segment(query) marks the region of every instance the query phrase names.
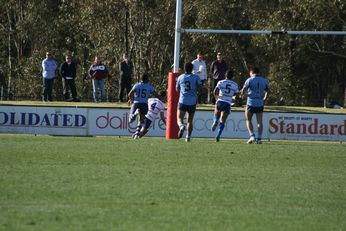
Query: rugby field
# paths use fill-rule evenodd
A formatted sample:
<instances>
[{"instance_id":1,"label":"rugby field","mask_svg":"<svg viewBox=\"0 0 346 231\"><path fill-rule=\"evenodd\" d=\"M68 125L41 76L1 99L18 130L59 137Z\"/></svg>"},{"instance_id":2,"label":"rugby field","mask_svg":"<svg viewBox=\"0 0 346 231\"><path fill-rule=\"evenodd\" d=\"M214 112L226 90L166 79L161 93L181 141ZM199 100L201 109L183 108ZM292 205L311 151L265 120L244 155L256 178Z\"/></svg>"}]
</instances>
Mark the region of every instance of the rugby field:
<instances>
[{"instance_id":1,"label":"rugby field","mask_svg":"<svg viewBox=\"0 0 346 231\"><path fill-rule=\"evenodd\" d=\"M265 142L261 145L247 145L245 140L223 140L216 144L213 139L193 139L190 144L180 140L166 140L162 138L143 138L139 140L133 140L128 137L69 137L22 135L0 135L0 230L159 230L305 230L346 230L346 144L327 142L305 142L277 141Z\"/></svg>"}]
</instances>

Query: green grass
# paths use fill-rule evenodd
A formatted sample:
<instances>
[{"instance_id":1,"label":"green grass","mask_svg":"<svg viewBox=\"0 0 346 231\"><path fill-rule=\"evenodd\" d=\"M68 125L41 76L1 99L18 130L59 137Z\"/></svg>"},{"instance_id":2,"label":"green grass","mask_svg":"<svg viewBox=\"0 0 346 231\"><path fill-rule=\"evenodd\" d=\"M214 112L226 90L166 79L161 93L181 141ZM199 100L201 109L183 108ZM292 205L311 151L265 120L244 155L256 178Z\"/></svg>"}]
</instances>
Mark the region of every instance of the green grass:
<instances>
[{"instance_id":1,"label":"green grass","mask_svg":"<svg viewBox=\"0 0 346 231\"><path fill-rule=\"evenodd\" d=\"M133 140L129 138L99 137L64 137L21 135L0 135L0 230L160 230L315 230L346 230L346 145L332 142L298 142L276 141L266 142L262 145L247 145L245 140L222 140L218 144L211 139L193 139L191 143L186 143L182 140L171 140L167 141L162 138L144 138L140 140Z\"/></svg>"}]
</instances>

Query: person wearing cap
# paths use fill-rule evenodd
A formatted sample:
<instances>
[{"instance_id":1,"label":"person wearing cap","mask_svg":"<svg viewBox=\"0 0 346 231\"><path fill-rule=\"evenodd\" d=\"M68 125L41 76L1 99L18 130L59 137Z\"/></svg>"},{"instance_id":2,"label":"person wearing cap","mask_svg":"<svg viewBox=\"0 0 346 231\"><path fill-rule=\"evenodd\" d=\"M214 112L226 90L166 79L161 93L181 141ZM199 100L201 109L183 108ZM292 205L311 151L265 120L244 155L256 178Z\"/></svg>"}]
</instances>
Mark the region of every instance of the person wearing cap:
<instances>
[{"instance_id":1,"label":"person wearing cap","mask_svg":"<svg viewBox=\"0 0 346 231\"><path fill-rule=\"evenodd\" d=\"M54 79L56 76L57 66L58 68L57 62L53 59L53 55L52 52L48 51L47 53L46 51L46 57L42 62L42 66L43 86L43 101L52 101L52 94Z\"/></svg>"},{"instance_id":2,"label":"person wearing cap","mask_svg":"<svg viewBox=\"0 0 346 231\"><path fill-rule=\"evenodd\" d=\"M200 78L202 82L202 86L203 85L207 78L207 70L205 61L203 59L203 54L200 52L199 52L196 59L192 61L193 66L193 70L192 73L198 75ZM198 103L202 103L202 98L206 97L205 96L205 91L198 93ZM201 90L203 89L204 91L204 88L201 88Z\"/></svg>"},{"instance_id":3,"label":"person wearing cap","mask_svg":"<svg viewBox=\"0 0 346 231\"><path fill-rule=\"evenodd\" d=\"M123 97L125 89L126 89L126 95L128 95L131 90L131 78L133 70L133 64L131 60L129 59L127 54L123 54L123 61L119 63L119 70L120 74L119 85L119 102L124 102Z\"/></svg>"},{"instance_id":4,"label":"person wearing cap","mask_svg":"<svg viewBox=\"0 0 346 231\"><path fill-rule=\"evenodd\" d=\"M221 80L225 79L225 75L228 68L227 64L226 63L223 59L222 53L218 52L217 55L217 59L211 63L211 72L213 79L213 88L214 90L217 85L217 83ZM212 99L212 103L214 106L216 101L214 95Z\"/></svg>"}]
</instances>

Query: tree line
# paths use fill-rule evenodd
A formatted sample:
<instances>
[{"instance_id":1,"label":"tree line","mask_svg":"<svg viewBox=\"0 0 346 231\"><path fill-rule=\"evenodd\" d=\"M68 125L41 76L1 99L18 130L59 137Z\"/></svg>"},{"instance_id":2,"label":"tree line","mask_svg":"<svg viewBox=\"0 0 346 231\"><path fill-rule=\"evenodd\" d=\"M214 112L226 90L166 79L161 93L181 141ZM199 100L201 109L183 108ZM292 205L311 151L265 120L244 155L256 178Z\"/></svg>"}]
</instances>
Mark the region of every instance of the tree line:
<instances>
[{"instance_id":1,"label":"tree line","mask_svg":"<svg viewBox=\"0 0 346 231\"><path fill-rule=\"evenodd\" d=\"M91 81L88 75L88 70L95 56L99 55L108 66L112 77L106 82L107 96L110 101L116 100L119 74L118 67L122 53L128 53L134 64L134 82L144 72L148 73L154 86L160 90L167 88L167 75L172 69L174 51L175 15L176 2L172 0L105 0L101 1L81 0L0 0L0 72L5 98L12 99L41 99L42 90L41 63L47 50L54 52L57 61L62 64L65 53L72 53L78 64L77 84L78 92L82 99L91 99L92 95ZM180 63L192 61L198 52L204 52L207 66L216 58L216 52L222 52L228 65L234 70L236 81L241 87L248 75L249 65L259 66L263 74L269 79L271 88L270 104L323 106L324 99L344 104L346 88L346 38L342 36L301 35L297 36L267 35L242 35L183 33L181 37L181 46ZM223 29L309 31L346 31L346 2L342 0L281 0L277 1L259 0L220 0L216 1L194 0L183 0L182 27L194 29ZM62 99L62 89L61 78L57 78L55 86L56 97Z\"/></svg>"}]
</instances>

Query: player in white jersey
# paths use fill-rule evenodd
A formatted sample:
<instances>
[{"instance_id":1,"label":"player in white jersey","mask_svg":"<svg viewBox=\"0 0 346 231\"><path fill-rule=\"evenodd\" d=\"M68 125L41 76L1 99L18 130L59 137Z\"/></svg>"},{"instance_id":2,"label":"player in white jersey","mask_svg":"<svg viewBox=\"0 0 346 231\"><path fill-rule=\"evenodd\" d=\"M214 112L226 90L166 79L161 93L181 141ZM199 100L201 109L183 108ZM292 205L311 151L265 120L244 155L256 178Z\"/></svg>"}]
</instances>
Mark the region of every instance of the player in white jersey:
<instances>
[{"instance_id":1,"label":"player in white jersey","mask_svg":"<svg viewBox=\"0 0 346 231\"><path fill-rule=\"evenodd\" d=\"M227 118L231 111L232 99L234 99L238 96L239 92L238 86L235 82L231 80L233 77L233 71L229 69L226 73L226 79L218 82L214 90L214 95L216 100L217 100L215 105L214 116L213 122L211 130L214 132L219 122L219 128L216 137L216 142L219 142L223 129L224 129Z\"/></svg>"},{"instance_id":2,"label":"player in white jersey","mask_svg":"<svg viewBox=\"0 0 346 231\"><path fill-rule=\"evenodd\" d=\"M145 117L144 125L141 129L140 133L134 136L134 140L142 137L147 133L152 122L156 119L159 114L161 119L166 125L166 120L164 115L165 107L164 103L162 102L166 97L166 91L160 91L159 94L159 98L149 98L148 101L148 109L149 109Z\"/></svg>"}]
</instances>

